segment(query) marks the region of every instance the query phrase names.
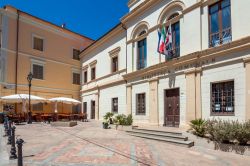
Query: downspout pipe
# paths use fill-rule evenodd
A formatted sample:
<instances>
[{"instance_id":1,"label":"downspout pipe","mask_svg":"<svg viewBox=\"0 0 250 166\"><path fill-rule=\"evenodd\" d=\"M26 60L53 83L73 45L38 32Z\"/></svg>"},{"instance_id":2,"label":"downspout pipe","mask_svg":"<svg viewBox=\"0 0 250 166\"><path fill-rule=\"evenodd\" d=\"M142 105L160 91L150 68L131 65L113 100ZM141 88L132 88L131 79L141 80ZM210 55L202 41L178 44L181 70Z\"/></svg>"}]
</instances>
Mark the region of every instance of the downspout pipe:
<instances>
[{"instance_id":1,"label":"downspout pipe","mask_svg":"<svg viewBox=\"0 0 250 166\"><path fill-rule=\"evenodd\" d=\"M17 94L17 90L18 76L18 72L17 74L18 70L18 66L19 52L19 26L20 12L21 11L17 10L17 18L16 33L16 55L15 70L15 94ZM15 104L15 113L17 113L17 104Z\"/></svg>"},{"instance_id":2,"label":"downspout pipe","mask_svg":"<svg viewBox=\"0 0 250 166\"><path fill-rule=\"evenodd\" d=\"M16 54L15 69L15 94L17 94L17 90L18 76L17 71L18 73L18 68L19 52L19 26L20 12L21 11L17 10L17 18L16 33Z\"/></svg>"}]
</instances>

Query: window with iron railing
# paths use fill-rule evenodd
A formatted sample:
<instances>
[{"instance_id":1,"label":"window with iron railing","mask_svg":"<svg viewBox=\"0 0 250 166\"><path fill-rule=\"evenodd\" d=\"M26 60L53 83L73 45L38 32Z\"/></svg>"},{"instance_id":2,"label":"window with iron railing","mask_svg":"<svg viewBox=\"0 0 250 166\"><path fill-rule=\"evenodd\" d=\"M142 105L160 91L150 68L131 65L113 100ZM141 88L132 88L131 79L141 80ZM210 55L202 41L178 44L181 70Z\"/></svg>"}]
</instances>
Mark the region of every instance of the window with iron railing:
<instances>
[{"instance_id":1,"label":"window with iron railing","mask_svg":"<svg viewBox=\"0 0 250 166\"><path fill-rule=\"evenodd\" d=\"M118 98L112 98L112 112L114 113L118 113Z\"/></svg>"},{"instance_id":2,"label":"window with iron railing","mask_svg":"<svg viewBox=\"0 0 250 166\"><path fill-rule=\"evenodd\" d=\"M80 74L78 73L73 73L73 84L78 85L80 85Z\"/></svg>"},{"instance_id":3,"label":"window with iron railing","mask_svg":"<svg viewBox=\"0 0 250 166\"><path fill-rule=\"evenodd\" d=\"M212 91L211 96L211 115L234 115L234 81L227 81L229 82L214 83L213 82L211 86Z\"/></svg>"},{"instance_id":4,"label":"window with iron railing","mask_svg":"<svg viewBox=\"0 0 250 166\"><path fill-rule=\"evenodd\" d=\"M140 93L142 94L137 94L136 97L136 115L145 115L146 113L146 98L145 93Z\"/></svg>"},{"instance_id":5,"label":"window with iron railing","mask_svg":"<svg viewBox=\"0 0 250 166\"><path fill-rule=\"evenodd\" d=\"M80 51L81 50L73 49L73 59L76 60L80 60L80 55L79 57L80 53Z\"/></svg>"},{"instance_id":6,"label":"window with iron railing","mask_svg":"<svg viewBox=\"0 0 250 166\"><path fill-rule=\"evenodd\" d=\"M44 72L43 74L44 70L43 65L35 64L33 64L33 73L32 71L33 75L33 78L38 79L42 79L40 80L44 79Z\"/></svg>"},{"instance_id":7,"label":"window with iron railing","mask_svg":"<svg viewBox=\"0 0 250 166\"><path fill-rule=\"evenodd\" d=\"M210 47L214 47L219 45L228 43L232 41L231 22L231 7L230 0L222 0L214 4L209 7L209 45Z\"/></svg>"},{"instance_id":8,"label":"window with iron railing","mask_svg":"<svg viewBox=\"0 0 250 166\"><path fill-rule=\"evenodd\" d=\"M33 104L32 106L32 110L35 111L43 111L43 103L36 103L38 104Z\"/></svg>"}]
</instances>

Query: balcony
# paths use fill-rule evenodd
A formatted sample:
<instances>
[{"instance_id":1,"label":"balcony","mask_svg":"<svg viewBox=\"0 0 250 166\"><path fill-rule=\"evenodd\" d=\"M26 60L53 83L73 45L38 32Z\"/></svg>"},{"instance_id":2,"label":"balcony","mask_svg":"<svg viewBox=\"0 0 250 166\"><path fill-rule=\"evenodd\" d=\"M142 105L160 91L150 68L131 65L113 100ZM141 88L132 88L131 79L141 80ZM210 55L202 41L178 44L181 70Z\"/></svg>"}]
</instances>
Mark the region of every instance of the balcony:
<instances>
[{"instance_id":1,"label":"balcony","mask_svg":"<svg viewBox=\"0 0 250 166\"><path fill-rule=\"evenodd\" d=\"M232 41L231 28L231 27L224 29L221 31L215 33L211 33L210 35L210 39L209 44L210 42L209 46L211 47L214 47L219 46L219 45L228 43Z\"/></svg>"}]
</instances>

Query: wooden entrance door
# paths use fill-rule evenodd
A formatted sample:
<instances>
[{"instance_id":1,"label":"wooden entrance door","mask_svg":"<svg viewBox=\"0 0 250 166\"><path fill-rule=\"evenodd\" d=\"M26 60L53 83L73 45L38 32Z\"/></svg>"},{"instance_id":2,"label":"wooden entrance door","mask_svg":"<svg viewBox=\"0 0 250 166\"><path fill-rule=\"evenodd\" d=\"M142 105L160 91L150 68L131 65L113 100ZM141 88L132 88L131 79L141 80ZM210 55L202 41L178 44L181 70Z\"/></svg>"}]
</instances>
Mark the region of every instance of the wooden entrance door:
<instances>
[{"instance_id":1,"label":"wooden entrance door","mask_svg":"<svg viewBox=\"0 0 250 166\"><path fill-rule=\"evenodd\" d=\"M95 119L95 101L93 99L91 102L91 119Z\"/></svg>"},{"instance_id":2,"label":"wooden entrance door","mask_svg":"<svg viewBox=\"0 0 250 166\"><path fill-rule=\"evenodd\" d=\"M179 89L170 89L165 91L165 106L164 117L164 122L165 126L173 127L177 127L179 126L180 118L179 98Z\"/></svg>"}]
</instances>

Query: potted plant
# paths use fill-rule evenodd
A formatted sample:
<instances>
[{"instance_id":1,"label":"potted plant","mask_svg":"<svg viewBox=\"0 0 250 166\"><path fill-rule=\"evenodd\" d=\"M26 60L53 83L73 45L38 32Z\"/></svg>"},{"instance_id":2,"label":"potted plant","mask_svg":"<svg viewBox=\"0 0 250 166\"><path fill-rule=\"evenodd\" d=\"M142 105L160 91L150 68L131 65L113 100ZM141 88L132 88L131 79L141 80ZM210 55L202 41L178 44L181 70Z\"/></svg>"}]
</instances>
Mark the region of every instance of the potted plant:
<instances>
[{"instance_id":1,"label":"potted plant","mask_svg":"<svg viewBox=\"0 0 250 166\"><path fill-rule=\"evenodd\" d=\"M109 125L110 124L106 121L105 121L101 124L103 124L103 129L108 129Z\"/></svg>"},{"instance_id":2,"label":"potted plant","mask_svg":"<svg viewBox=\"0 0 250 166\"><path fill-rule=\"evenodd\" d=\"M108 123L113 124L113 118L114 114L111 112L107 112L104 117L104 121L105 119Z\"/></svg>"}]
</instances>

